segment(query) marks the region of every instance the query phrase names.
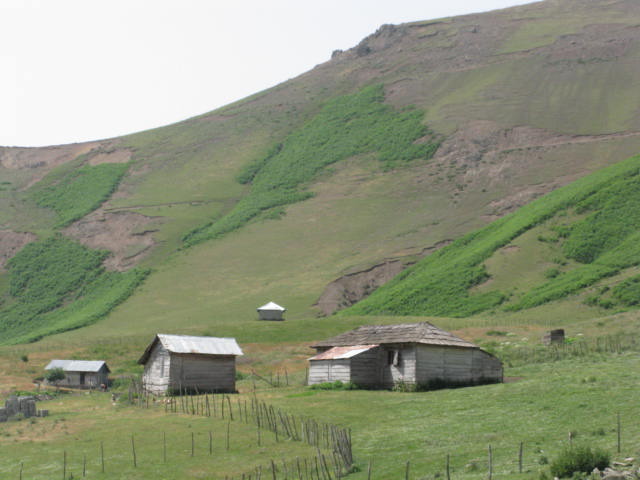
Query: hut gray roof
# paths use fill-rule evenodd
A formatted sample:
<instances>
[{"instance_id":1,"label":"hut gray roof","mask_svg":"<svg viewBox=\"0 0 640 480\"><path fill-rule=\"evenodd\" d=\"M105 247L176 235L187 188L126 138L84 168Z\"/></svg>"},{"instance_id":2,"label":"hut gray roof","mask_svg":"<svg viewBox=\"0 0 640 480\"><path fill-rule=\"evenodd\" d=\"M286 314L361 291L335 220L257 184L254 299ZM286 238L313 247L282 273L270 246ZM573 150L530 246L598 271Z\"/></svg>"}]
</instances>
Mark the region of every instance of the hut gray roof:
<instances>
[{"instance_id":1,"label":"hut gray roof","mask_svg":"<svg viewBox=\"0 0 640 480\"><path fill-rule=\"evenodd\" d=\"M172 353L187 354L216 355L235 356L244 354L234 338L227 338L196 336L177 335L157 334L138 361L139 364L144 364L149 357L153 348L157 342L161 343L165 349Z\"/></svg>"},{"instance_id":2,"label":"hut gray roof","mask_svg":"<svg viewBox=\"0 0 640 480\"><path fill-rule=\"evenodd\" d=\"M110 370L104 361L95 361L73 360L65 360L53 359L45 368L45 370L49 370L59 368L66 372L89 372L94 373L99 372L104 365L109 373Z\"/></svg>"},{"instance_id":3,"label":"hut gray roof","mask_svg":"<svg viewBox=\"0 0 640 480\"><path fill-rule=\"evenodd\" d=\"M266 304L258 308L257 307L257 311L265 310L274 311L282 311L283 313L287 309L279 305L274 302L271 301Z\"/></svg>"},{"instance_id":4,"label":"hut gray roof","mask_svg":"<svg viewBox=\"0 0 640 480\"><path fill-rule=\"evenodd\" d=\"M325 347L358 346L364 345L379 344L416 343L424 344L450 346L466 348L480 348L475 345L437 327L428 322L417 323L388 325L377 325L363 326L324 341L318 342L311 347Z\"/></svg>"}]
</instances>

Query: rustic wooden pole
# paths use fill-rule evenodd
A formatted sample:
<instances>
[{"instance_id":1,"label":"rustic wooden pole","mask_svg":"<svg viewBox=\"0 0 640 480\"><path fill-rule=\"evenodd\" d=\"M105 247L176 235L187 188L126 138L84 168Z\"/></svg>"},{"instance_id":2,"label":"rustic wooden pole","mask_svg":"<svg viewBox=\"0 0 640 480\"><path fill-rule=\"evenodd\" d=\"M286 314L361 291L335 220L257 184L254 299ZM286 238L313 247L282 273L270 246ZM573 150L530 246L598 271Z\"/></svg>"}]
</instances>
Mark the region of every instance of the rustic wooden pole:
<instances>
[{"instance_id":1,"label":"rustic wooden pole","mask_svg":"<svg viewBox=\"0 0 640 480\"><path fill-rule=\"evenodd\" d=\"M621 425L620 414L618 411L617 418L617 453L621 453Z\"/></svg>"},{"instance_id":2,"label":"rustic wooden pole","mask_svg":"<svg viewBox=\"0 0 640 480\"><path fill-rule=\"evenodd\" d=\"M137 468L137 461L135 447L134 435L132 433L131 437L131 441L132 451L133 462L134 468Z\"/></svg>"},{"instance_id":3,"label":"rustic wooden pole","mask_svg":"<svg viewBox=\"0 0 640 480\"><path fill-rule=\"evenodd\" d=\"M405 480L409 480L410 465L410 461L408 461L406 462L405 475Z\"/></svg>"},{"instance_id":4,"label":"rustic wooden pole","mask_svg":"<svg viewBox=\"0 0 640 480\"><path fill-rule=\"evenodd\" d=\"M370 459L368 463L367 476L367 480L370 480L371 478L372 465L372 461Z\"/></svg>"},{"instance_id":5,"label":"rustic wooden pole","mask_svg":"<svg viewBox=\"0 0 640 480\"><path fill-rule=\"evenodd\" d=\"M105 472L104 453L103 442L100 443L101 457L101 470L103 474Z\"/></svg>"},{"instance_id":6,"label":"rustic wooden pole","mask_svg":"<svg viewBox=\"0 0 640 480\"><path fill-rule=\"evenodd\" d=\"M489 445L488 452L488 457L489 463L488 470L488 476L489 480L492 480L492 449L491 445Z\"/></svg>"},{"instance_id":7,"label":"rustic wooden pole","mask_svg":"<svg viewBox=\"0 0 640 480\"><path fill-rule=\"evenodd\" d=\"M277 480L276 477L276 467L274 462L272 458L271 461L272 478L273 480Z\"/></svg>"},{"instance_id":8,"label":"rustic wooden pole","mask_svg":"<svg viewBox=\"0 0 640 480\"><path fill-rule=\"evenodd\" d=\"M229 420L227 424L226 435L226 450L228 451L230 447L230 425L231 421Z\"/></svg>"},{"instance_id":9,"label":"rustic wooden pole","mask_svg":"<svg viewBox=\"0 0 640 480\"><path fill-rule=\"evenodd\" d=\"M447 454L446 461L446 476L447 480L450 480L450 454Z\"/></svg>"},{"instance_id":10,"label":"rustic wooden pole","mask_svg":"<svg viewBox=\"0 0 640 480\"><path fill-rule=\"evenodd\" d=\"M212 433L213 432L209 431L209 455L212 455L212 450L213 442Z\"/></svg>"},{"instance_id":11,"label":"rustic wooden pole","mask_svg":"<svg viewBox=\"0 0 640 480\"><path fill-rule=\"evenodd\" d=\"M23 476L23 462L21 462L19 474L19 480L22 480Z\"/></svg>"},{"instance_id":12,"label":"rustic wooden pole","mask_svg":"<svg viewBox=\"0 0 640 480\"><path fill-rule=\"evenodd\" d=\"M229 409L229 415L231 420L234 420L231 403L230 398L228 395L226 396L227 400Z\"/></svg>"},{"instance_id":13,"label":"rustic wooden pole","mask_svg":"<svg viewBox=\"0 0 640 480\"><path fill-rule=\"evenodd\" d=\"M519 449L519 473L522 473L523 469L523 442L520 442Z\"/></svg>"},{"instance_id":14,"label":"rustic wooden pole","mask_svg":"<svg viewBox=\"0 0 640 480\"><path fill-rule=\"evenodd\" d=\"M195 444L194 437L194 432L191 432L191 457L195 456L194 455Z\"/></svg>"},{"instance_id":15,"label":"rustic wooden pole","mask_svg":"<svg viewBox=\"0 0 640 480\"><path fill-rule=\"evenodd\" d=\"M84 455L83 458L83 472L82 476L85 477L86 477L86 455Z\"/></svg>"}]
</instances>

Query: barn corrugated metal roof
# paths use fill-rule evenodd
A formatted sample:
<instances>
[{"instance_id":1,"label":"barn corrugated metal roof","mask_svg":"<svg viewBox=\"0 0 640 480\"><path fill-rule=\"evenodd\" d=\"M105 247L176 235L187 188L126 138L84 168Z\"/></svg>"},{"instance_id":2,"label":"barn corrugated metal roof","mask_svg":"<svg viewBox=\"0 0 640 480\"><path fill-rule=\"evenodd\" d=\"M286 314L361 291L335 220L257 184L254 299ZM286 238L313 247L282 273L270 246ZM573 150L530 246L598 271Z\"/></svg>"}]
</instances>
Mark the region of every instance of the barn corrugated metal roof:
<instances>
[{"instance_id":1,"label":"barn corrugated metal roof","mask_svg":"<svg viewBox=\"0 0 640 480\"><path fill-rule=\"evenodd\" d=\"M324 341L311 345L315 348L324 347L348 346L376 344L417 343L433 345L453 346L467 348L480 348L475 345L437 327L428 322L421 323L363 326Z\"/></svg>"},{"instance_id":2,"label":"barn corrugated metal roof","mask_svg":"<svg viewBox=\"0 0 640 480\"><path fill-rule=\"evenodd\" d=\"M158 334L146 349L138 363L144 364L148 358L154 345L159 341L170 353L189 354L187 353L206 355L244 355L235 338L229 338L198 336L175 335L163 334Z\"/></svg>"},{"instance_id":3,"label":"barn corrugated metal roof","mask_svg":"<svg viewBox=\"0 0 640 480\"><path fill-rule=\"evenodd\" d=\"M86 372L95 373L100 371L104 365L108 371L110 371L105 361L95 361L73 360L65 360L53 359L45 368L45 370L50 370L56 368L62 368L66 372Z\"/></svg>"},{"instance_id":4,"label":"barn corrugated metal roof","mask_svg":"<svg viewBox=\"0 0 640 480\"><path fill-rule=\"evenodd\" d=\"M355 345L357 346L338 347L334 347L328 350L318 354L308 359L310 360L319 360L342 359L348 359L367 351L371 349L380 346L378 345Z\"/></svg>"},{"instance_id":5,"label":"barn corrugated metal roof","mask_svg":"<svg viewBox=\"0 0 640 480\"><path fill-rule=\"evenodd\" d=\"M242 351L234 338L207 337L158 334L159 339L167 350L174 353L192 353L216 355L243 355Z\"/></svg>"},{"instance_id":6,"label":"barn corrugated metal roof","mask_svg":"<svg viewBox=\"0 0 640 480\"><path fill-rule=\"evenodd\" d=\"M270 302L262 306L257 309L258 311L263 310L267 310L286 311L286 308L283 307L273 302Z\"/></svg>"}]
</instances>

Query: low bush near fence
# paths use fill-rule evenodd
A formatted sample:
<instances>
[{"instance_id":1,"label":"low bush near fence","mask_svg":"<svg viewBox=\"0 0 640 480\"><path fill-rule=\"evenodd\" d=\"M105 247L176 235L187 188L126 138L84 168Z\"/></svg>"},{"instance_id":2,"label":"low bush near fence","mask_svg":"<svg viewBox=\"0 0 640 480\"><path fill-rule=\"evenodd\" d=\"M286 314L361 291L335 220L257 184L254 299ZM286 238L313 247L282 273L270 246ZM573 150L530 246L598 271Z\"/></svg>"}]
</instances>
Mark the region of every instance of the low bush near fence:
<instances>
[{"instance_id":1,"label":"low bush near fence","mask_svg":"<svg viewBox=\"0 0 640 480\"><path fill-rule=\"evenodd\" d=\"M601 449L595 448L586 445L566 446L560 453L557 458L553 460L550 466L551 473L554 477L565 478L569 478L573 477L575 473L590 473L596 468L602 470L610 465L611 457L609 453Z\"/></svg>"}]
</instances>

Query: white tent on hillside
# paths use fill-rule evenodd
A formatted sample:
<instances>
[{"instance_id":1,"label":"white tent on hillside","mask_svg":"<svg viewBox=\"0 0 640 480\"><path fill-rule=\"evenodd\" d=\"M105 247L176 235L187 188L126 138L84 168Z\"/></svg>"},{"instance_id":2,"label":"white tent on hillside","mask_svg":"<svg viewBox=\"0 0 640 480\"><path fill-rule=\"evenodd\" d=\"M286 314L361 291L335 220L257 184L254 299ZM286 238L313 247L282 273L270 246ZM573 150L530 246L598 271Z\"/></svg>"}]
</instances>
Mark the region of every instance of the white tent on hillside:
<instances>
[{"instance_id":1,"label":"white tent on hillside","mask_svg":"<svg viewBox=\"0 0 640 480\"><path fill-rule=\"evenodd\" d=\"M262 306L257 309L259 316L260 320L283 320L283 314L287 309L273 302L270 302Z\"/></svg>"}]
</instances>

